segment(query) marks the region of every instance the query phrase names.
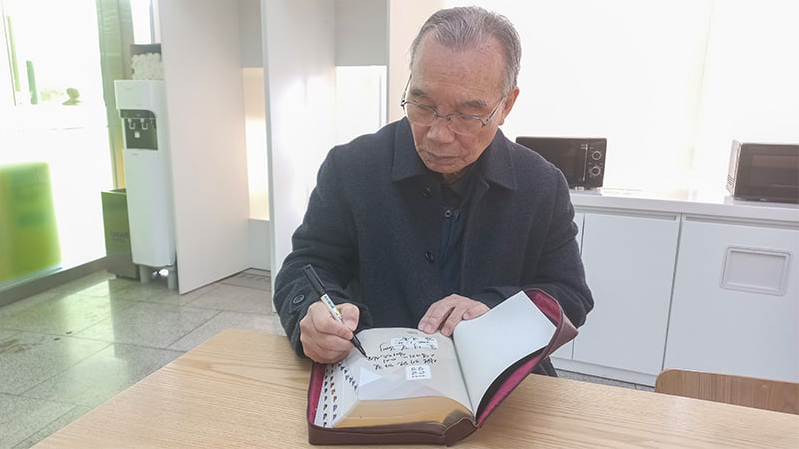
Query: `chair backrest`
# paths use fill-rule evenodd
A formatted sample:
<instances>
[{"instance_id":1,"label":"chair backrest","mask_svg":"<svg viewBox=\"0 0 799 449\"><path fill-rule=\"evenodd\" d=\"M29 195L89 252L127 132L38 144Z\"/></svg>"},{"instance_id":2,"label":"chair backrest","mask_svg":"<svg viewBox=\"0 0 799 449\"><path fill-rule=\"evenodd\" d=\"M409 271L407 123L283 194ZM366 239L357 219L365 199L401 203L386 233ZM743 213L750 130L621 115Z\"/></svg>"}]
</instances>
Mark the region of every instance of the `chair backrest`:
<instances>
[{"instance_id":1,"label":"chair backrest","mask_svg":"<svg viewBox=\"0 0 799 449\"><path fill-rule=\"evenodd\" d=\"M675 369L669 369L660 373L657 377L655 387L656 392L719 402L794 414L799 414L799 383L730 375Z\"/></svg>"}]
</instances>

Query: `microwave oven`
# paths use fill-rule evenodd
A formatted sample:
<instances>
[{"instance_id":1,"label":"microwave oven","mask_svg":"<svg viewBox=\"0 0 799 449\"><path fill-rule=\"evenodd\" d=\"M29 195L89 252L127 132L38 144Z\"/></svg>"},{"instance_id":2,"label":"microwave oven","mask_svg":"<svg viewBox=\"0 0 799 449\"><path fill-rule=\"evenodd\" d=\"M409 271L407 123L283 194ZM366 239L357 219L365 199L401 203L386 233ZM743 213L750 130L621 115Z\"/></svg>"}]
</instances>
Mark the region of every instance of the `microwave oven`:
<instances>
[{"instance_id":1,"label":"microwave oven","mask_svg":"<svg viewBox=\"0 0 799 449\"><path fill-rule=\"evenodd\" d=\"M521 136L516 138L516 143L520 144L535 151L562 171L570 187L574 189L589 189L602 187L605 169L605 164L607 140L603 138L551 137L533 137Z\"/></svg>"},{"instance_id":2,"label":"microwave oven","mask_svg":"<svg viewBox=\"0 0 799 449\"><path fill-rule=\"evenodd\" d=\"M733 141L727 180L727 189L734 198L746 200L791 203L799 203L799 145L787 144L745 143Z\"/></svg>"}]
</instances>

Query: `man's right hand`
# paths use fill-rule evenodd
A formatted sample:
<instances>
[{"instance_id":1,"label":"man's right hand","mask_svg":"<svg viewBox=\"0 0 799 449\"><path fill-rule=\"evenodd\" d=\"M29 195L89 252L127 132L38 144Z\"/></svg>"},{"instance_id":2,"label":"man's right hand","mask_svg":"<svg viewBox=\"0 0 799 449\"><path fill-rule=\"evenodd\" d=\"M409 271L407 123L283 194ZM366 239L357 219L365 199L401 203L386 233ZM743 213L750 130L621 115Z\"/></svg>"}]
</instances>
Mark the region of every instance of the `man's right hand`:
<instances>
[{"instance_id":1,"label":"man's right hand","mask_svg":"<svg viewBox=\"0 0 799 449\"><path fill-rule=\"evenodd\" d=\"M303 350L306 356L319 363L334 363L346 358L353 346L350 341L353 336L353 332L357 327L360 312L357 306L347 303L336 305L342 316L343 323L339 323L331 314L329 310L321 301L317 301L309 307L305 317L300 322L300 340L303 346Z\"/></svg>"}]
</instances>

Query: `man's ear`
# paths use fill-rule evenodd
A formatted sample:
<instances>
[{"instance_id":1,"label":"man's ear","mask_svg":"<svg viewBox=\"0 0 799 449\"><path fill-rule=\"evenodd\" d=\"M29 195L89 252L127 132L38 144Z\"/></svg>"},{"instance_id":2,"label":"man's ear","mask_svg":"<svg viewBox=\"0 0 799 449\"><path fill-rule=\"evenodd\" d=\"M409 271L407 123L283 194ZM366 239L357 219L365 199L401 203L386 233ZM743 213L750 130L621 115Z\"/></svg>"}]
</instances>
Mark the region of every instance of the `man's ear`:
<instances>
[{"instance_id":1,"label":"man's ear","mask_svg":"<svg viewBox=\"0 0 799 449\"><path fill-rule=\"evenodd\" d=\"M504 122L505 119L510 112L514 105L519 93L519 89L520 88L516 87L509 93L502 109L502 113L498 121L498 126L501 126Z\"/></svg>"}]
</instances>

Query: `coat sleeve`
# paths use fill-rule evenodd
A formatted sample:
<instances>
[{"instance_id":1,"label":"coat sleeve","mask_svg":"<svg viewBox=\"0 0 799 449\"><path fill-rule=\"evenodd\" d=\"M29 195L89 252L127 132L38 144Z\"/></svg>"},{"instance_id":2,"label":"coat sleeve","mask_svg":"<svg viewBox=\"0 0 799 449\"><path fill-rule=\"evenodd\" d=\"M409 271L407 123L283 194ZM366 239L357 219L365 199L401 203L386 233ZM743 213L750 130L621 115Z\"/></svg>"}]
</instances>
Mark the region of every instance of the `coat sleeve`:
<instances>
[{"instance_id":1,"label":"coat sleeve","mask_svg":"<svg viewBox=\"0 0 799 449\"><path fill-rule=\"evenodd\" d=\"M565 313L575 326L581 326L585 321L587 314L593 308L594 302L591 292L586 282L584 270L576 237L578 231L577 226L574 222L574 210L569 196L568 187L564 179L557 191L557 196L553 209L552 221L547 233L544 246L536 272L535 281L525 288L539 288L558 300Z\"/></svg>"},{"instance_id":2,"label":"coat sleeve","mask_svg":"<svg viewBox=\"0 0 799 449\"><path fill-rule=\"evenodd\" d=\"M358 263L352 218L341 195L336 181L338 177L333 149L320 168L317 179L317 185L311 194L304 220L292 236L293 250L286 258L276 277L273 300L283 327L295 352L300 356L304 356L300 338L300 323L312 303L320 299L306 280L301 269L307 264L312 264L322 280L328 294L335 304L347 302L355 304L360 310L359 329L371 326L371 315L366 307L351 300L346 288L354 278Z\"/></svg>"}]
</instances>

